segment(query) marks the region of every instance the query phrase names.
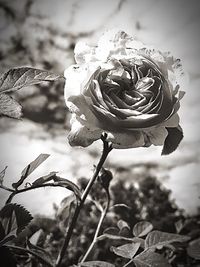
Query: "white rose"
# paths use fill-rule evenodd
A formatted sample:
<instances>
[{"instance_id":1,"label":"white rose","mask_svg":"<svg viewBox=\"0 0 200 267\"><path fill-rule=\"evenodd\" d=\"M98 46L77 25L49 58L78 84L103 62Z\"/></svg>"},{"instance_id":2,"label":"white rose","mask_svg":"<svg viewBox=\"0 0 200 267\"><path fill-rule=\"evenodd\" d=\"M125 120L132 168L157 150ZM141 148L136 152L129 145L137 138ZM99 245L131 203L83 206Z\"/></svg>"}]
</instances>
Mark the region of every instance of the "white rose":
<instances>
[{"instance_id":1,"label":"white rose","mask_svg":"<svg viewBox=\"0 0 200 267\"><path fill-rule=\"evenodd\" d=\"M69 142L72 146L88 146L100 138L103 132L108 133L108 140L112 142L114 148L125 148L146 147L152 145L164 145L163 154L168 154L175 150L183 137L182 131L179 125L179 117L177 113L180 106L180 100L185 94L179 90L180 86L177 78L181 68L180 60L176 60L168 53L162 53L146 46L123 32L110 31L104 34L100 39L97 46L90 46L84 43L78 43L75 48L75 57L77 64L69 67L65 72L66 83L65 86L65 98L67 106L72 113L71 125L72 125L71 131L68 136Z\"/></svg>"}]
</instances>

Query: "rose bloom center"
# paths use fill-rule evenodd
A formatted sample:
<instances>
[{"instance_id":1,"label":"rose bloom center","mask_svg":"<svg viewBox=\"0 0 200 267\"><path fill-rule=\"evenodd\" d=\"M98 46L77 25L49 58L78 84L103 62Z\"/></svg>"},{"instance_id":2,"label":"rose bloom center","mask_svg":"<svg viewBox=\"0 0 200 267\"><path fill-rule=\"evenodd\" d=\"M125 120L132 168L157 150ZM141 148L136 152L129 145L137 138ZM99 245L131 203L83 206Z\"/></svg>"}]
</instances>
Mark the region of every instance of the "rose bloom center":
<instances>
[{"instance_id":1,"label":"rose bloom center","mask_svg":"<svg viewBox=\"0 0 200 267\"><path fill-rule=\"evenodd\" d=\"M115 62L116 66L114 69L107 70L103 69L98 70L92 85L89 91L89 95L92 99L93 104L91 105L91 109L97 118L101 118L101 122L105 130L114 127L119 130L121 128L135 129L140 128L146 128L151 127L163 121L169 117L172 112L172 97L167 83L157 65L149 59L142 57L135 57L137 58L127 60L126 58Z\"/></svg>"}]
</instances>

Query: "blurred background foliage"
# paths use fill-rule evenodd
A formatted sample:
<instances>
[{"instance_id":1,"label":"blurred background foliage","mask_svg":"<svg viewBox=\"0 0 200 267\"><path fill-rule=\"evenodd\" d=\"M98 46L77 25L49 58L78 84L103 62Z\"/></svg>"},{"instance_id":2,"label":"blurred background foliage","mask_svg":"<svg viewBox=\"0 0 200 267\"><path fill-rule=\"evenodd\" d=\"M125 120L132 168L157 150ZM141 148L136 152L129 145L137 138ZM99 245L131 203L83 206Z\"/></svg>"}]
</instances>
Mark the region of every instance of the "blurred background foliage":
<instances>
[{"instance_id":1,"label":"blurred background foliage","mask_svg":"<svg viewBox=\"0 0 200 267\"><path fill-rule=\"evenodd\" d=\"M106 234L116 235L128 238L133 238L133 228L135 224L143 220L151 222L155 229L165 232L182 234L191 237L190 242L200 238L200 218L199 214L194 216L187 216L184 211L179 209L174 202L170 198L170 191L165 189L155 177L148 176L135 185L121 181L114 181L111 185L110 189L111 199L111 207L104 221L99 235ZM62 201L61 206L54 206L55 214L54 218L50 218L39 216L34 219L26 230L16 241L16 245L25 245L25 235L39 247L43 248L56 258L62 243L69 217L69 207L70 203L69 196ZM72 237L69 248L63 261L62 267L66 266L65 261L72 265L80 261L91 243L101 214L93 201L88 200L82 210ZM87 260L100 260L112 263L117 267L122 266L128 261L116 255L111 251L111 246L119 246L128 242L121 240L112 240L108 238L96 243ZM187 250L187 244L179 245L174 247L176 248L174 254L171 254L169 249L161 251L171 263L173 267L178 267L185 266L189 267L194 266L200 266L200 261L188 255ZM105 192L98 180L91 191L91 198L102 205L104 205L105 196ZM84 189L88 180L84 177L79 179L79 185ZM21 266L25 266L25 257L24 262L20 256L17 259ZM118 205L123 203L127 207ZM71 212L74 211L72 206Z\"/></svg>"}]
</instances>

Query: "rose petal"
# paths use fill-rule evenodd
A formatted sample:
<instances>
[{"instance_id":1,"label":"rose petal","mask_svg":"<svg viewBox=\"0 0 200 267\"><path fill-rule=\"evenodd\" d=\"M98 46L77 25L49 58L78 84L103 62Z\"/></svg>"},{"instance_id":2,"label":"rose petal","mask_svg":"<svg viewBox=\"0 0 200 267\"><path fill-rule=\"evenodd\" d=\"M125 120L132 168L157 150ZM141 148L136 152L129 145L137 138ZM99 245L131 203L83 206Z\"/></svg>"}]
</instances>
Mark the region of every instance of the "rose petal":
<instances>
[{"instance_id":1,"label":"rose petal","mask_svg":"<svg viewBox=\"0 0 200 267\"><path fill-rule=\"evenodd\" d=\"M82 116L82 120L84 117L85 123L85 125L90 126L88 125L93 125L97 127L99 126L99 123L96 117L90 109L87 102L86 101L86 97L82 96L84 95L79 95L77 96L73 96L69 97L67 102L66 103L69 109L72 113L74 113L79 116Z\"/></svg>"},{"instance_id":2,"label":"rose petal","mask_svg":"<svg viewBox=\"0 0 200 267\"><path fill-rule=\"evenodd\" d=\"M178 94L178 99L180 100L184 97L185 93L184 91L179 91Z\"/></svg>"},{"instance_id":3,"label":"rose petal","mask_svg":"<svg viewBox=\"0 0 200 267\"><path fill-rule=\"evenodd\" d=\"M178 85L176 85L173 91L173 96L177 96L175 95L179 92L180 86ZM169 84L170 84L170 83L169 82ZM171 84L171 86L172 86L172 85Z\"/></svg>"},{"instance_id":4,"label":"rose petal","mask_svg":"<svg viewBox=\"0 0 200 267\"><path fill-rule=\"evenodd\" d=\"M163 88L163 101L161 106L159 110L160 117L162 120L163 121L167 118L168 118L171 113L173 108L172 95L171 91L170 91L166 81L164 81Z\"/></svg>"},{"instance_id":5,"label":"rose petal","mask_svg":"<svg viewBox=\"0 0 200 267\"><path fill-rule=\"evenodd\" d=\"M131 116L125 119L121 120L108 111L94 105L92 105L91 108L95 115L99 120L99 121L104 129L116 129L134 129L142 129L154 126L162 122L162 119L160 122L160 116L157 114L144 114L136 116Z\"/></svg>"},{"instance_id":6,"label":"rose petal","mask_svg":"<svg viewBox=\"0 0 200 267\"><path fill-rule=\"evenodd\" d=\"M149 48L151 49L146 50L146 52L152 61L156 63L161 71L161 72L166 79L168 76L168 71L169 69L172 70L172 63L169 59L169 62L167 62L166 57L159 51L153 48Z\"/></svg>"},{"instance_id":7,"label":"rose petal","mask_svg":"<svg viewBox=\"0 0 200 267\"><path fill-rule=\"evenodd\" d=\"M67 98L73 95L78 95L83 92L86 86L90 80L96 72L98 72L99 68L99 64L96 63L92 64L92 63L89 65L83 65L81 66L77 65L73 65L66 69L64 73L65 78L66 78L65 82L64 95L66 101L69 99Z\"/></svg>"},{"instance_id":8,"label":"rose petal","mask_svg":"<svg viewBox=\"0 0 200 267\"><path fill-rule=\"evenodd\" d=\"M105 101L110 111L115 115L121 119L124 119L130 116L137 116L142 114L141 112L129 109L119 109L110 104L109 102Z\"/></svg>"},{"instance_id":9,"label":"rose petal","mask_svg":"<svg viewBox=\"0 0 200 267\"><path fill-rule=\"evenodd\" d=\"M171 117L167 120L161 124L162 126L169 127L178 127L180 119L179 118L178 114L177 113L173 115L171 116L173 117Z\"/></svg>"},{"instance_id":10,"label":"rose petal","mask_svg":"<svg viewBox=\"0 0 200 267\"><path fill-rule=\"evenodd\" d=\"M174 102L173 112L174 114L177 113L178 109L179 111L180 105L180 101L176 99L175 104Z\"/></svg>"},{"instance_id":11,"label":"rose petal","mask_svg":"<svg viewBox=\"0 0 200 267\"><path fill-rule=\"evenodd\" d=\"M85 69L76 65L73 65L71 66L65 70L64 75L66 79L65 81L65 85L64 92L65 100L67 100L69 96L74 95L79 95L80 93L82 84L89 80L87 79L88 73L89 72Z\"/></svg>"},{"instance_id":12,"label":"rose petal","mask_svg":"<svg viewBox=\"0 0 200 267\"><path fill-rule=\"evenodd\" d=\"M141 90L143 91L148 90L152 85L153 87L154 81L154 79L148 77L144 77L140 79L136 84L136 88L137 90Z\"/></svg>"},{"instance_id":13,"label":"rose petal","mask_svg":"<svg viewBox=\"0 0 200 267\"><path fill-rule=\"evenodd\" d=\"M180 86L181 90L185 90L184 91L187 89L189 82L189 78L188 74L184 72L180 59L174 59L173 57L172 62L172 71L169 71L169 79L172 84L174 87L178 84Z\"/></svg>"},{"instance_id":14,"label":"rose petal","mask_svg":"<svg viewBox=\"0 0 200 267\"><path fill-rule=\"evenodd\" d=\"M144 146L145 142L144 141L144 137L141 131L129 131L131 132L121 133L115 133L117 132L108 133L108 134L107 140L113 143L112 144L113 148L122 149L129 148L133 148L140 147Z\"/></svg>"},{"instance_id":15,"label":"rose petal","mask_svg":"<svg viewBox=\"0 0 200 267\"><path fill-rule=\"evenodd\" d=\"M147 135L151 143L155 145L156 146L158 146L163 145L166 138L168 134L168 132L165 127L156 127L150 131L145 131L145 132Z\"/></svg>"},{"instance_id":16,"label":"rose petal","mask_svg":"<svg viewBox=\"0 0 200 267\"><path fill-rule=\"evenodd\" d=\"M93 61L95 61L96 57L95 56L95 48L86 44L85 42L81 41L79 41L76 45L74 50L75 58L76 62L79 64L88 62Z\"/></svg>"},{"instance_id":17,"label":"rose petal","mask_svg":"<svg viewBox=\"0 0 200 267\"><path fill-rule=\"evenodd\" d=\"M102 130L100 129L94 128L90 128L83 125L73 116L70 123L72 125L70 133L68 135L68 140L70 145L73 146L79 146L86 147L90 145L95 141L101 138Z\"/></svg>"},{"instance_id":18,"label":"rose petal","mask_svg":"<svg viewBox=\"0 0 200 267\"><path fill-rule=\"evenodd\" d=\"M98 106L103 106L101 107L107 108L107 106L104 101L101 90L100 89L98 81L94 80L91 83L89 90L90 91L90 95L92 99L93 103L94 104Z\"/></svg>"},{"instance_id":19,"label":"rose petal","mask_svg":"<svg viewBox=\"0 0 200 267\"><path fill-rule=\"evenodd\" d=\"M126 43L132 38L125 33L125 32L117 30L118 29L114 29L104 33L100 38L98 44L98 46L96 50L96 55L99 60L104 61L104 62L108 60L109 57L114 56L118 59L122 57L122 55L126 55Z\"/></svg>"}]
</instances>

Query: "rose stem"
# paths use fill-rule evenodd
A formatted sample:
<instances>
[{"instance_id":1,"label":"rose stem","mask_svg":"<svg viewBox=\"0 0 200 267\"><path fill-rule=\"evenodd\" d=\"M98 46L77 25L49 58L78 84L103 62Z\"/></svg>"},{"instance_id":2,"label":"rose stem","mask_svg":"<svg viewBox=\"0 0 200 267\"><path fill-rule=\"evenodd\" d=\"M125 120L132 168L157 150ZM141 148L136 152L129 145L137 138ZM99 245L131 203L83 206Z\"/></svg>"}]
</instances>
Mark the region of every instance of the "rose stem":
<instances>
[{"instance_id":1,"label":"rose stem","mask_svg":"<svg viewBox=\"0 0 200 267\"><path fill-rule=\"evenodd\" d=\"M97 227L93 240L86 253L81 261L82 264L87 258L94 246L97 241L98 235L102 224L104 220L109 209L110 201L110 195L108 189L107 192L107 201L106 206L101 212L101 216L99 221Z\"/></svg>"},{"instance_id":2,"label":"rose stem","mask_svg":"<svg viewBox=\"0 0 200 267\"><path fill-rule=\"evenodd\" d=\"M133 259L132 259L126 263L123 267L129 267L127 266L131 264L132 262L133 264Z\"/></svg>"},{"instance_id":3,"label":"rose stem","mask_svg":"<svg viewBox=\"0 0 200 267\"><path fill-rule=\"evenodd\" d=\"M60 252L57 259L56 263L56 267L59 267L61 264L62 260L64 256L70 240L73 233L73 230L76 224L79 214L86 199L95 181L98 176L101 169L109 153L112 149L112 146L106 141L107 135L108 134L104 134L101 138L103 142L103 151L100 159L98 163L92 178L90 180L85 190L82 195L80 203L78 204L76 209L75 210L71 223L66 234L64 242Z\"/></svg>"}]
</instances>

